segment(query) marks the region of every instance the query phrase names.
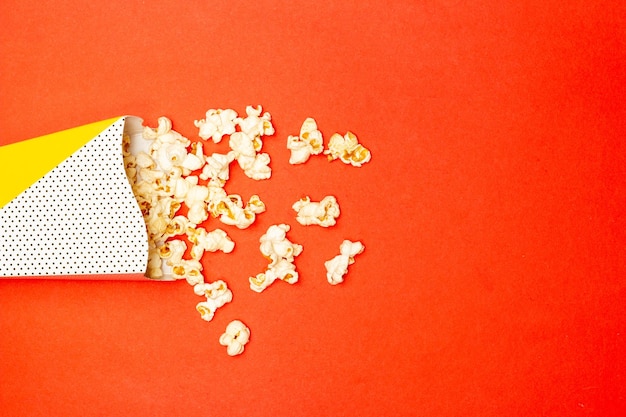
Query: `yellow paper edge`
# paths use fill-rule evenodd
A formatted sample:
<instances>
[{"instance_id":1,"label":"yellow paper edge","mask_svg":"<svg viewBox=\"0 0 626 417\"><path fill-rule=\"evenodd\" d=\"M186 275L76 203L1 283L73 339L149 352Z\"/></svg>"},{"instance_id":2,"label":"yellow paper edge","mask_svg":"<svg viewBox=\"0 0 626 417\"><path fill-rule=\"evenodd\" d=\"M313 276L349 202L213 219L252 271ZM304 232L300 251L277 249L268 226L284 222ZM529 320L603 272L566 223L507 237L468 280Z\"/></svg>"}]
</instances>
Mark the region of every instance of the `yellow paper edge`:
<instances>
[{"instance_id":1,"label":"yellow paper edge","mask_svg":"<svg viewBox=\"0 0 626 417\"><path fill-rule=\"evenodd\" d=\"M121 118L119 117L113 118L69 129L0 147L0 181L2 185L0 189L0 209L4 206L91 140Z\"/></svg>"}]
</instances>

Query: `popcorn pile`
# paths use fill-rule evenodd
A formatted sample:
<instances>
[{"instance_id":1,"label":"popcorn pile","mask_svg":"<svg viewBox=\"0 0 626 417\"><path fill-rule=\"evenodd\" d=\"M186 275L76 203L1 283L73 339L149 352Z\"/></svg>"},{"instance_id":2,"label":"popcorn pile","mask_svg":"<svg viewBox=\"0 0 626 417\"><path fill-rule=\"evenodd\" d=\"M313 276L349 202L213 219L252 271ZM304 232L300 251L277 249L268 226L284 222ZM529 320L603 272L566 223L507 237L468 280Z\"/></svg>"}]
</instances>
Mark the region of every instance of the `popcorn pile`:
<instances>
[{"instance_id":1,"label":"popcorn pile","mask_svg":"<svg viewBox=\"0 0 626 417\"><path fill-rule=\"evenodd\" d=\"M236 245L224 229L207 230L204 226L212 217L225 225L245 229L251 226L266 207L258 195L253 195L246 203L239 194L229 194L224 187L230 177L230 165L235 162L250 179L266 180L271 177L270 156L262 151L264 137L275 134L270 113L262 111L262 107L246 106L246 117L241 117L233 109L211 109L206 112L205 118L194 122L202 141L192 142L173 129L171 121L166 117L160 117L156 128L144 126L142 135L145 140L142 144L131 143L131 137L125 133L122 148L126 171L146 224L149 243L149 257L146 276L153 279L184 279L192 286L195 294L206 298L195 306L202 319L210 322L219 308L232 301L233 294L224 281L205 282L202 260L207 252L231 253ZM289 163L293 165L305 163L312 155L326 155L330 161L337 159L358 168L371 159L370 151L361 145L350 131L344 137L337 133L331 136L327 151L323 145L323 138L314 119L306 118L298 136L288 136L287 147L291 152ZM304 248L286 238L291 226L285 223L270 226L260 239L260 252L269 262L267 268L249 280L251 290L261 293L278 279L293 285L299 278L294 261ZM306 196L293 204L297 222L302 225L334 226L340 211L336 198L328 195L317 203ZM340 255L325 263L328 282L335 285L341 282L355 256L364 250L362 243L345 240L340 247ZM231 322L219 341L231 356L242 353L250 335L249 329L240 321ZM221 142L226 136L230 150L226 153L205 154L205 146L209 140L216 144Z\"/></svg>"}]
</instances>

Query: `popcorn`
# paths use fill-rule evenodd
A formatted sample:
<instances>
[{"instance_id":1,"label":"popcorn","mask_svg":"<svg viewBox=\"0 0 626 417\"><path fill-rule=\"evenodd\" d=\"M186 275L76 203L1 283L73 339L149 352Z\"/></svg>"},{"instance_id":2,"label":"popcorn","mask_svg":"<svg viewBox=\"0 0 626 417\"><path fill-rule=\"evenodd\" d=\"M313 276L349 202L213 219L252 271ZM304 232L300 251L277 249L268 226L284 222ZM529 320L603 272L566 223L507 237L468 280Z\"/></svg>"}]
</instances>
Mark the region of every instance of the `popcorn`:
<instances>
[{"instance_id":1,"label":"popcorn","mask_svg":"<svg viewBox=\"0 0 626 417\"><path fill-rule=\"evenodd\" d=\"M148 232L151 237L160 237L165 234L167 227L169 223L169 219L163 215L158 211L158 207L153 206L145 220Z\"/></svg>"},{"instance_id":2,"label":"popcorn","mask_svg":"<svg viewBox=\"0 0 626 417\"><path fill-rule=\"evenodd\" d=\"M286 238L286 233L290 230L290 226L286 224L271 225L265 234L260 237L260 251L267 259L271 261L270 267L276 265L280 259L284 259L289 262L293 262L295 257L299 255L303 249L301 245L293 243Z\"/></svg>"},{"instance_id":3,"label":"popcorn","mask_svg":"<svg viewBox=\"0 0 626 417\"><path fill-rule=\"evenodd\" d=\"M257 154L251 164L244 169L245 175L252 179L256 180L260 180L269 179L271 176L271 169L269 166L270 160L270 156L266 153Z\"/></svg>"},{"instance_id":4,"label":"popcorn","mask_svg":"<svg viewBox=\"0 0 626 417\"><path fill-rule=\"evenodd\" d=\"M172 265L172 274L175 279L185 279L189 284L193 286L204 282L204 278L201 272L203 268L201 264L198 260L180 260L180 261Z\"/></svg>"},{"instance_id":5,"label":"popcorn","mask_svg":"<svg viewBox=\"0 0 626 417\"><path fill-rule=\"evenodd\" d=\"M221 298L225 300L229 298L228 294L232 292L228 288L226 283L222 280L218 280L211 283L201 283L194 285L193 289L195 294L201 296L203 295L207 298L212 299L216 299Z\"/></svg>"},{"instance_id":6,"label":"popcorn","mask_svg":"<svg viewBox=\"0 0 626 417\"><path fill-rule=\"evenodd\" d=\"M194 286L194 293L206 296L206 301L201 302L196 305L196 310L200 313L202 320L211 321L214 316L216 310L232 300L232 293L224 281L219 280L209 284L199 283Z\"/></svg>"},{"instance_id":7,"label":"popcorn","mask_svg":"<svg viewBox=\"0 0 626 417\"><path fill-rule=\"evenodd\" d=\"M153 141L150 148L150 155L157 164L159 168L167 173L171 172L176 167L180 167L187 156L187 148L190 144L190 141L179 133L173 130L171 122L167 117L160 117L158 120L158 127L155 129L145 126L143 133L144 138Z\"/></svg>"},{"instance_id":8,"label":"popcorn","mask_svg":"<svg viewBox=\"0 0 626 417\"><path fill-rule=\"evenodd\" d=\"M191 144L191 151L193 152L187 154L182 162L181 166L183 170L183 175L189 175L193 171L199 170L204 166L205 162L205 157L203 151L202 143L196 142Z\"/></svg>"},{"instance_id":9,"label":"popcorn","mask_svg":"<svg viewBox=\"0 0 626 417\"><path fill-rule=\"evenodd\" d=\"M166 264L172 266L180 263L187 248L187 246L185 242L181 240L172 240L164 243L159 248L158 246L159 255L162 259L166 260Z\"/></svg>"},{"instance_id":10,"label":"popcorn","mask_svg":"<svg viewBox=\"0 0 626 417\"><path fill-rule=\"evenodd\" d=\"M180 167L185 159L187 158L188 154L186 147L183 143L177 142L172 143L164 143L153 151L152 155L160 168L167 172L171 172L174 167Z\"/></svg>"},{"instance_id":11,"label":"popcorn","mask_svg":"<svg viewBox=\"0 0 626 417\"><path fill-rule=\"evenodd\" d=\"M240 127L242 132L254 139L266 135L271 135L275 133L275 129L271 123L271 116L269 112L265 112L261 117L262 108L259 104L257 107L247 106L246 109L247 118L237 118L236 122Z\"/></svg>"},{"instance_id":12,"label":"popcorn","mask_svg":"<svg viewBox=\"0 0 626 417\"><path fill-rule=\"evenodd\" d=\"M258 195L252 195L246 205L240 195L227 193L224 187L230 176L230 164L235 160L246 176L256 180L271 178L270 156L262 151L262 136L275 134L270 115L260 107L246 106L246 117L238 117L234 110L211 109L207 111L205 119L193 121L199 132L200 138L218 143L227 135L231 150L227 154L214 153L209 156L204 154L203 142L192 142L173 129L171 121L165 117L159 117L157 128L144 127L143 136L150 142L147 150L131 153L130 135L124 134L122 148L125 169L145 220L148 233L148 262L146 276L155 279L170 277L186 280L196 294L207 298L195 307L203 320L211 321L217 309L232 301L233 294L223 280L205 283L201 261L206 252L233 252L235 244L224 230L218 228L209 232L201 225L211 216L219 219L222 223L244 229L253 224L257 215L267 210ZM303 122L298 136L288 136L287 147L290 152L289 164L303 164L313 155L326 154L329 160L339 159L344 163L359 167L371 160L371 152L361 145L353 133L347 132L345 136L335 134L330 137L327 151L323 149L323 138L315 120L309 117ZM269 262L264 271L248 278L251 290L260 293L278 280L291 284L297 283L299 275L294 262L303 250L302 246L291 242L286 236L291 227L286 224L271 225L259 240L261 253ZM327 196L317 203L306 195L292 205L298 224L305 225L334 226L341 212L335 196ZM355 257L364 251L363 243L343 240L339 255L324 263L330 285L342 283ZM239 320L233 320L218 340L230 356L241 354L250 336L250 329ZM187 209L185 216L177 214L183 203ZM182 235L186 237L185 241L180 238L170 239ZM192 245L189 252L186 241Z\"/></svg>"},{"instance_id":13,"label":"popcorn","mask_svg":"<svg viewBox=\"0 0 626 417\"><path fill-rule=\"evenodd\" d=\"M126 155L123 157L123 161L125 168L127 177L132 181L136 181L137 171L137 167L136 158L134 155L128 154L130 155Z\"/></svg>"},{"instance_id":14,"label":"popcorn","mask_svg":"<svg viewBox=\"0 0 626 417\"><path fill-rule=\"evenodd\" d=\"M211 210L212 214L215 213L216 217L219 216L220 221L228 225L234 225L240 229L244 229L250 226L256 220L256 215L265 211L265 205L256 194L252 196L244 209L242 197L236 194L232 194L222 198L218 201L212 202Z\"/></svg>"},{"instance_id":15,"label":"popcorn","mask_svg":"<svg viewBox=\"0 0 626 417\"><path fill-rule=\"evenodd\" d=\"M339 206L334 196L326 196L319 202L312 202L308 196L306 196L293 204L292 208L297 212L296 220L302 225L318 225L324 227L334 226L336 223L336 218L339 216L340 212Z\"/></svg>"},{"instance_id":16,"label":"popcorn","mask_svg":"<svg viewBox=\"0 0 626 417\"><path fill-rule=\"evenodd\" d=\"M261 116L261 106L253 107L248 105L246 109L247 118L237 118L236 122L239 126L241 130L232 134L229 141L229 145L232 150L239 165L244 171L245 175L256 180L261 180L271 178L270 158L267 153L259 153L262 147L261 137L265 135L272 135L276 131L271 123L271 115L267 112Z\"/></svg>"},{"instance_id":17,"label":"popcorn","mask_svg":"<svg viewBox=\"0 0 626 417\"><path fill-rule=\"evenodd\" d=\"M180 134L172 129L172 124L169 118L163 116L158 118L158 127L155 129L145 126L143 132L143 137L148 140L152 140L157 141L158 144L171 143L181 143L186 146L189 146L189 141Z\"/></svg>"},{"instance_id":18,"label":"popcorn","mask_svg":"<svg viewBox=\"0 0 626 417\"><path fill-rule=\"evenodd\" d=\"M250 330L245 324L238 320L234 320L227 325L225 332L220 336L219 341L220 344L227 347L227 354L230 356L236 356L244 352L244 346L248 343L250 335Z\"/></svg>"},{"instance_id":19,"label":"popcorn","mask_svg":"<svg viewBox=\"0 0 626 417\"><path fill-rule=\"evenodd\" d=\"M317 124L313 118L307 118L302 125L299 136L288 136L287 147L291 152L289 163L293 165L305 163L310 157L310 155L317 155L323 152L323 140L321 132L317 128Z\"/></svg>"},{"instance_id":20,"label":"popcorn","mask_svg":"<svg viewBox=\"0 0 626 417\"><path fill-rule=\"evenodd\" d=\"M250 288L256 292L261 292L270 286L275 280L282 280L290 284L296 283L299 276L293 263L295 258L302 252L302 246L291 242L286 237L286 233L290 230L290 226L286 224L271 225L267 231L260 239L260 248L261 252L270 262L265 272L260 273L253 277L249 277Z\"/></svg>"},{"instance_id":21,"label":"popcorn","mask_svg":"<svg viewBox=\"0 0 626 417\"><path fill-rule=\"evenodd\" d=\"M131 144L131 138L129 134L125 132L124 132L122 136L122 156L125 157L130 156L131 154L130 148Z\"/></svg>"},{"instance_id":22,"label":"popcorn","mask_svg":"<svg viewBox=\"0 0 626 417\"><path fill-rule=\"evenodd\" d=\"M180 235L185 234L187 229L191 224L188 218L184 216L180 215L172 218L169 223L166 227L165 232L163 235L164 238L167 238Z\"/></svg>"},{"instance_id":23,"label":"popcorn","mask_svg":"<svg viewBox=\"0 0 626 417\"><path fill-rule=\"evenodd\" d=\"M200 260L202 257L205 251L215 252L219 250L225 253L230 253L234 248L235 244L228 236L226 232L220 229L216 229L207 233L206 229L189 227L187 230L187 235L189 240L193 245L191 251L191 255L192 259Z\"/></svg>"},{"instance_id":24,"label":"popcorn","mask_svg":"<svg viewBox=\"0 0 626 417\"><path fill-rule=\"evenodd\" d=\"M327 280L332 285L336 285L344 281L344 276L347 272L349 266L355 262L354 257L364 251L364 247L362 243L358 241L356 242L352 242L348 240L344 240L340 246L340 255L339 255L328 261L324 264L327 271Z\"/></svg>"},{"instance_id":25,"label":"popcorn","mask_svg":"<svg viewBox=\"0 0 626 417\"><path fill-rule=\"evenodd\" d=\"M207 140L211 138L214 143L219 143L224 135L229 135L235 132L235 121L238 115L233 109L211 109L206 112L206 118L204 119L194 121L194 125L199 128L199 135L202 139Z\"/></svg>"},{"instance_id":26,"label":"popcorn","mask_svg":"<svg viewBox=\"0 0 626 417\"><path fill-rule=\"evenodd\" d=\"M204 153L203 142L192 142L173 129L171 119L160 117L156 128L144 127L143 136L150 144L143 150L131 153L130 135L124 134L122 150L126 170L147 226L149 242L148 276L161 278L170 274L178 279L186 278L190 283L203 283L200 261L206 252L220 250L229 254L234 248L234 243L222 229L216 229L210 232L199 226L211 216L219 219L222 223L244 229L253 224L257 214L265 212L265 205L256 194L245 205L241 195L228 193L223 189L230 176L230 165L235 159L247 176L256 180L271 178L270 155L261 152L263 136L275 134L270 113L262 111L262 106L246 106L246 117L239 117L233 109L212 109L207 111L205 119L194 121L201 138L217 143L228 135L230 150L227 154L214 153L208 157ZM349 132L344 136L335 133L329 140L328 150L324 151L322 135L315 120L309 117L304 120L298 136L288 136L288 147L291 151L290 164L305 163L311 155L326 154L330 160L339 159L356 167L371 160L370 151L359 144L355 135ZM274 225L260 239L262 254L270 261L267 270L250 279L251 288L261 291L277 279L292 283L297 281L298 274L292 261L302 252L302 246L290 242L286 237L289 225ZM296 219L301 225L334 226L340 211L335 197L328 196L316 203L306 196L291 206L297 212ZM167 240L185 234L192 246L189 252L183 240ZM177 214L183 203L188 208L184 217ZM187 252L192 259L183 259Z\"/></svg>"},{"instance_id":27,"label":"popcorn","mask_svg":"<svg viewBox=\"0 0 626 417\"><path fill-rule=\"evenodd\" d=\"M257 150L260 150L260 145L256 146L253 137L243 132L235 132L230 136L229 145L239 165L247 176L255 180L268 179L271 175L271 169L269 166L270 158L267 153L257 154Z\"/></svg>"},{"instance_id":28,"label":"popcorn","mask_svg":"<svg viewBox=\"0 0 626 417\"><path fill-rule=\"evenodd\" d=\"M250 288L254 291L259 293L266 289L276 280L282 280L290 284L294 284L298 281L299 275L293 263L285 259L279 259L274 265L270 267L264 272L258 274L254 277L249 277Z\"/></svg>"},{"instance_id":29,"label":"popcorn","mask_svg":"<svg viewBox=\"0 0 626 417\"><path fill-rule=\"evenodd\" d=\"M146 276L152 279L159 279L163 278L162 261L158 249L157 249L154 241L149 240L149 244L148 263L146 272Z\"/></svg>"},{"instance_id":30,"label":"popcorn","mask_svg":"<svg viewBox=\"0 0 626 417\"><path fill-rule=\"evenodd\" d=\"M229 197L225 190L219 184L212 182L207 183L207 187L209 194L206 200L207 204L207 209L210 214L214 217L219 217L222 213L223 208L222 202Z\"/></svg>"},{"instance_id":31,"label":"popcorn","mask_svg":"<svg viewBox=\"0 0 626 417\"><path fill-rule=\"evenodd\" d=\"M190 222L197 224L201 223L208 219L209 214L206 205L201 202L200 203L196 203L190 206L188 210L187 216L188 216Z\"/></svg>"},{"instance_id":32,"label":"popcorn","mask_svg":"<svg viewBox=\"0 0 626 417\"><path fill-rule=\"evenodd\" d=\"M194 176L180 177L176 177L170 176L167 180L169 192L175 199L179 200L183 200L187 199L187 195L190 191L192 187L198 185L198 177Z\"/></svg>"},{"instance_id":33,"label":"popcorn","mask_svg":"<svg viewBox=\"0 0 626 417\"><path fill-rule=\"evenodd\" d=\"M140 167L138 173L138 174L142 181L148 184L153 184L160 180L165 179L166 175L163 171L152 168L144 168ZM147 194L139 194L144 196ZM155 166L156 168L156 163Z\"/></svg>"},{"instance_id":34,"label":"popcorn","mask_svg":"<svg viewBox=\"0 0 626 417\"><path fill-rule=\"evenodd\" d=\"M156 166L156 164L150 155L142 151L139 151L136 156L135 159L137 167L147 169L154 169Z\"/></svg>"},{"instance_id":35,"label":"popcorn","mask_svg":"<svg viewBox=\"0 0 626 417\"><path fill-rule=\"evenodd\" d=\"M358 167L371 160L371 154L369 150L358 143L358 139L352 132L348 131L345 136L335 133L329 138L328 149L324 151L324 154L328 155L328 159L332 161L338 158L343 162Z\"/></svg>"},{"instance_id":36,"label":"popcorn","mask_svg":"<svg viewBox=\"0 0 626 417\"><path fill-rule=\"evenodd\" d=\"M250 136L243 132L235 132L230 136L229 145L241 168L244 169L251 166L256 156L256 151L252 136Z\"/></svg>"},{"instance_id":37,"label":"popcorn","mask_svg":"<svg viewBox=\"0 0 626 417\"><path fill-rule=\"evenodd\" d=\"M203 168L202 173L198 176L204 180L210 179L213 182L221 186L229 179L229 168L230 164L235 158L236 152L232 151L225 154L213 153L210 157L206 158L206 163Z\"/></svg>"},{"instance_id":38,"label":"popcorn","mask_svg":"<svg viewBox=\"0 0 626 417\"><path fill-rule=\"evenodd\" d=\"M209 215L206 201L209 196L209 191L208 187L200 185L192 185L189 189L185 196L184 201L185 204L188 208L187 216L190 222L195 224L199 224L207 220Z\"/></svg>"}]
</instances>

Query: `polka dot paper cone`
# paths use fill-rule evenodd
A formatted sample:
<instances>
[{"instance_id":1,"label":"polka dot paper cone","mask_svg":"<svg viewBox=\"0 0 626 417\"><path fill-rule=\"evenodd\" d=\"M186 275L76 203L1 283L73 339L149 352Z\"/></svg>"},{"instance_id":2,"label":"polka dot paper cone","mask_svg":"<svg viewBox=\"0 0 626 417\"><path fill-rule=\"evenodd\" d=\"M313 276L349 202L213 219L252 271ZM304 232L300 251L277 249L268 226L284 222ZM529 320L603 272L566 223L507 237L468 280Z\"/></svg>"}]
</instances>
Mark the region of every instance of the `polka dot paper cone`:
<instances>
[{"instance_id":1,"label":"polka dot paper cone","mask_svg":"<svg viewBox=\"0 0 626 417\"><path fill-rule=\"evenodd\" d=\"M148 256L147 229L125 172L122 154L122 141L124 129L141 129L141 119L129 116L104 121L6 146L0 147L0 174L2 185L0 189L0 277L47 277L56 276L142 279L146 269Z\"/></svg>"}]
</instances>

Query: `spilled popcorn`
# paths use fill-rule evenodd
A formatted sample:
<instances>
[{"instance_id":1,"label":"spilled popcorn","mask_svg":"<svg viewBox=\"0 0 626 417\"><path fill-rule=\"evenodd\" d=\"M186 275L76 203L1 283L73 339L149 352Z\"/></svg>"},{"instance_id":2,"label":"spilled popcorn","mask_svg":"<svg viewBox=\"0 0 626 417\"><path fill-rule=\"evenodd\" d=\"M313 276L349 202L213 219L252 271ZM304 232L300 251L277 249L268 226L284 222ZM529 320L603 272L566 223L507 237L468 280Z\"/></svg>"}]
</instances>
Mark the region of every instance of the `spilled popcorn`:
<instances>
[{"instance_id":1,"label":"spilled popcorn","mask_svg":"<svg viewBox=\"0 0 626 417\"><path fill-rule=\"evenodd\" d=\"M200 314L202 319L208 321L212 320L216 310L225 304L232 301L232 293L224 281L219 280L212 283L207 283L201 282L194 285L194 293L197 295L203 295L206 297L206 301L201 302L196 305L196 309Z\"/></svg>"},{"instance_id":2,"label":"spilled popcorn","mask_svg":"<svg viewBox=\"0 0 626 417\"><path fill-rule=\"evenodd\" d=\"M235 356L244 352L244 346L248 343L250 336L250 330L245 324L238 320L234 320L228 324L224 333L220 336L219 341L220 344L227 347L227 354L230 356Z\"/></svg>"},{"instance_id":3,"label":"spilled popcorn","mask_svg":"<svg viewBox=\"0 0 626 417\"><path fill-rule=\"evenodd\" d=\"M340 212L339 206L334 196L326 196L319 202L312 202L309 196L306 196L293 204L292 208L297 212L296 220L302 225L318 225L324 227L334 226L336 223L336 218L339 216Z\"/></svg>"},{"instance_id":4,"label":"spilled popcorn","mask_svg":"<svg viewBox=\"0 0 626 417\"><path fill-rule=\"evenodd\" d=\"M360 167L365 163L369 162L371 158L371 154L370 151L359 143L357 137L353 133L348 131L344 137L337 133L334 134L329 138L328 149L324 151L324 154L328 155L328 159L331 160L339 159L346 164L349 164L356 167Z\"/></svg>"},{"instance_id":5,"label":"spilled popcorn","mask_svg":"<svg viewBox=\"0 0 626 417\"><path fill-rule=\"evenodd\" d=\"M271 179L270 155L263 151L263 139L275 133L271 115L259 106L246 106L244 117L231 109L208 109L204 118L194 121L200 141L193 142L173 129L170 118L159 117L155 128L144 126L141 139L131 147L131 136L124 134L122 150L126 172L144 218L148 234L149 252L146 274L149 278L184 280L192 287L195 294L206 298L195 306L202 320L211 321L219 308L232 301L233 295L226 282L220 279L206 282L202 262L207 252L232 253L236 244L222 228L206 228L207 223L214 219L227 226L246 229L255 223L257 216L266 211L265 204L258 195L253 195L246 201L238 194L230 193L225 190L233 164L254 181ZM303 164L313 155L327 154L328 160L339 160L358 168L371 159L370 151L359 143L355 135L349 132L344 136L335 133L329 138L328 149L324 150L323 136L314 119L309 117L303 122L298 136L287 136L290 165ZM270 262L264 271L248 279L251 290L260 293L278 279L294 285L299 278L294 259L302 253L303 247L287 239L290 225L282 223L270 226L260 238L260 252ZM335 196L326 196L320 201L312 201L307 195L292 205L299 225L334 226L341 212ZM328 281L334 285L341 282L355 256L364 250L362 243L345 240L340 247L340 255L325 263ZM235 320L228 325L220 340L231 356L242 354L251 332L241 321ZM217 144L226 140L230 151L223 153L204 153L209 142Z\"/></svg>"},{"instance_id":6,"label":"spilled popcorn","mask_svg":"<svg viewBox=\"0 0 626 417\"><path fill-rule=\"evenodd\" d=\"M328 261L324 264L327 271L327 280L332 285L336 285L344 281L344 277L348 271L348 266L354 263L355 261L354 257L364 251L364 247L362 243L358 241L356 242L352 242L348 240L344 240L340 246L340 254Z\"/></svg>"},{"instance_id":7,"label":"spilled popcorn","mask_svg":"<svg viewBox=\"0 0 626 417\"><path fill-rule=\"evenodd\" d=\"M261 292L267 288L276 280L282 280L290 284L295 284L298 280L298 274L295 267L294 260L303 250L301 245L293 243L287 239L286 234L290 229L288 224L271 225L267 231L260 239L260 250L263 256L270 261L266 271L258 274L254 277L249 277L250 288L254 291Z\"/></svg>"},{"instance_id":8,"label":"spilled popcorn","mask_svg":"<svg viewBox=\"0 0 626 417\"><path fill-rule=\"evenodd\" d=\"M288 136L287 147L290 150L291 154L289 161L290 164L303 164L309 159L311 155L317 155L323 152L323 140L322 133L318 130L316 121L312 118L307 118L302 125L299 136Z\"/></svg>"},{"instance_id":9,"label":"spilled popcorn","mask_svg":"<svg viewBox=\"0 0 626 417\"><path fill-rule=\"evenodd\" d=\"M199 137L205 140L211 139L215 143L219 143L224 135L229 135L235 132L235 120L238 115L234 110L230 109L223 110L221 109L211 109L206 112L206 118L204 119L194 121L194 125L199 128Z\"/></svg>"}]
</instances>

